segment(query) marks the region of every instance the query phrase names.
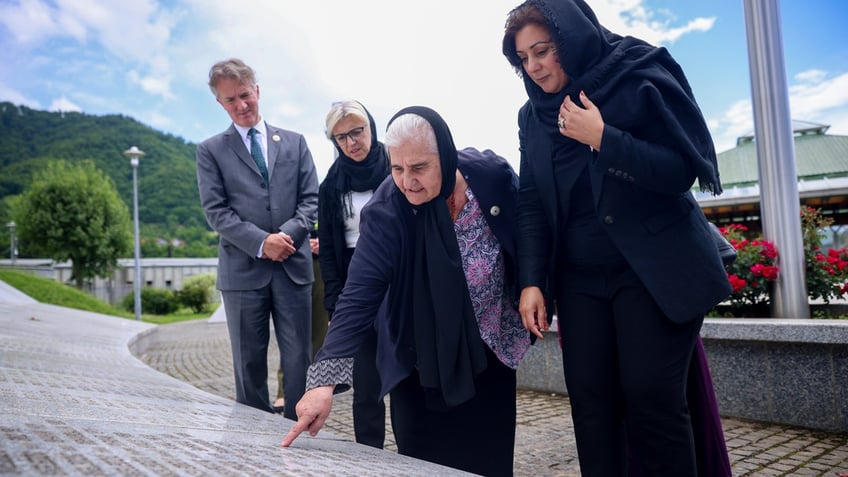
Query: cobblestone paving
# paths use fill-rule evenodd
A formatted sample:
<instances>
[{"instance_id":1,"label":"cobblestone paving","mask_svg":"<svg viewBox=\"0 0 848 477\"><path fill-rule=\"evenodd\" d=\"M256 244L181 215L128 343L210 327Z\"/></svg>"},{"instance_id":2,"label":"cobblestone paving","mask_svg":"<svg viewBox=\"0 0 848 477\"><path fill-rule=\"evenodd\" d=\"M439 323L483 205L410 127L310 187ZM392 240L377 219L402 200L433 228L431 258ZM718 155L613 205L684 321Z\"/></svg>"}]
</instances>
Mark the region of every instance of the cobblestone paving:
<instances>
[{"instance_id":1,"label":"cobblestone paving","mask_svg":"<svg viewBox=\"0 0 848 477\"><path fill-rule=\"evenodd\" d=\"M734 476L811 476L848 477L848 435L796 428L786 426L725 418L723 424ZM189 383L202 390L231 399L235 398L231 356L226 326L222 323L209 323L206 319L160 326L155 344L138 357L155 369ZM566 397L554 394L519 390L514 472L516 477L533 476L580 476L569 405ZM353 440L353 429L351 412L352 394L348 392L337 396L325 429ZM278 351L272 339L269 355L269 388L273 396L277 388L276 371ZM386 450L397 451L387 417Z\"/></svg>"}]
</instances>

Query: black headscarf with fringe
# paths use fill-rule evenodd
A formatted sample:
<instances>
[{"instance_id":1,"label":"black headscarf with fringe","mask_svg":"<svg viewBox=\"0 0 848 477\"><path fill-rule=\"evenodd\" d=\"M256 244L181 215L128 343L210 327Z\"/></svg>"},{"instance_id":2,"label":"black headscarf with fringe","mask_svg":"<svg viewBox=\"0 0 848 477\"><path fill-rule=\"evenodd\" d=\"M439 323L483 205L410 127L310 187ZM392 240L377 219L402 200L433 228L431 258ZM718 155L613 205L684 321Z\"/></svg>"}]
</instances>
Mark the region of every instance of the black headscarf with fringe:
<instances>
[{"instance_id":1,"label":"black headscarf with fringe","mask_svg":"<svg viewBox=\"0 0 848 477\"><path fill-rule=\"evenodd\" d=\"M338 153L337 159L338 169L335 187L337 197L342 205L341 212L344 218L349 218L353 216L353 208L352 199L349 192L353 191L360 192L376 189L389 173L388 157L383 143L378 141L376 126L372 114L360 103L358 102L367 115L371 137L371 145L368 153L363 161L358 162L346 155L344 151L334 139L332 141Z\"/></svg>"},{"instance_id":2,"label":"black headscarf with fringe","mask_svg":"<svg viewBox=\"0 0 848 477\"><path fill-rule=\"evenodd\" d=\"M522 75L530 103L544 130L556 144L568 140L559 133L557 122L560 106L567 95L580 106L579 92L583 91L601 111L604 122L625 131L632 125L658 112L669 135L664 140L687 158L697 174L700 189L716 195L722 193L714 145L705 121L681 67L665 48L653 46L635 37L623 37L611 32L600 24L591 8L582 0L528 0L516 9L531 5L536 7L547 20L552 39L555 43L560 64L570 80L564 89L554 94L545 93L526 73ZM520 65L515 52L514 38L505 37L502 47L503 53L513 65ZM652 105L650 112L635 107L646 102ZM646 101L634 101L635 95L645 96Z\"/></svg>"},{"instance_id":3,"label":"black headscarf with fringe","mask_svg":"<svg viewBox=\"0 0 848 477\"><path fill-rule=\"evenodd\" d=\"M426 203L415 206L415 235L410 298L415 342L420 383L426 392L428 407L436 410L459 405L475 396L474 378L487 367L487 358L468 290L456 235L446 201L455 188L457 164L457 151L448 126L439 114L427 107L413 106L399 110L388 123L405 114L414 114L423 118L431 125L436 137L442 175L440 195Z\"/></svg>"}]
</instances>

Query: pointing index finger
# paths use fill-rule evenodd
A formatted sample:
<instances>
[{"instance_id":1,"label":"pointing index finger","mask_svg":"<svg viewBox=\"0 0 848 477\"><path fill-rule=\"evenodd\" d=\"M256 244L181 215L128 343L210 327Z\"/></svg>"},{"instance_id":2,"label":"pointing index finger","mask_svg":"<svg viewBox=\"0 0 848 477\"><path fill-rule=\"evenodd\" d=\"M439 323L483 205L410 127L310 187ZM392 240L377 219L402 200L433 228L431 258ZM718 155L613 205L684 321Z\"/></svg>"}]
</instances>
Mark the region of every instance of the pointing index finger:
<instances>
[{"instance_id":1,"label":"pointing index finger","mask_svg":"<svg viewBox=\"0 0 848 477\"><path fill-rule=\"evenodd\" d=\"M296 438L304 431L308 428L309 424L302 418L297 421L284 438L281 444L281 447L289 447Z\"/></svg>"}]
</instances>

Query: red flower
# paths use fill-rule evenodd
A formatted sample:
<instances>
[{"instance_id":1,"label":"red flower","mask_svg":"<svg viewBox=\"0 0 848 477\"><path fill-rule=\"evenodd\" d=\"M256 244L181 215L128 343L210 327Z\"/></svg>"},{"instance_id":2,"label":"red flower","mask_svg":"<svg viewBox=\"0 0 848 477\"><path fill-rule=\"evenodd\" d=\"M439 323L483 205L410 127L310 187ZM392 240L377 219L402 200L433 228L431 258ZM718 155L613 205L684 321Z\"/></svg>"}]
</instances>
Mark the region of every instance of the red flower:
<instances>
[{"instance_id":1,"label":"red flower","mask_svg":"<svg viewBox=\"0 0 848 477\"><path fill-rule=\"evenodd\" d=\"M750 267L750 271L752 272L754 276L760 276L770 281L776 280L779 271L779 267L771 265L766 265L758 263Z\"/></svg>"},{"instance_id":2,"label":"red flower","mask_svg":"<svg viewBox=\"0 0 848 477\"><path fill-rule=\"evenodd\" d=\"M779 267L775 266L764 266L763 268L762 275L768 280L772 281L776 280L779 272Z\"/></svg>"},{"instance_id":3,"label":"red flower","mask_svg":"<svg viewBox=\"0 0 848 477\"><path fill-rule=\"evenodd\" d=\"M761 253L764 257L773 260L777 258L778 254L776 249L774 245L770 242L763 240L759 245L763 246Z\"/></svg>"},{"instance_id":4,"label":"red flower","mask_svg":"<svg viewBox=\"0 0 848 477\"><path fill-rule=\"evenodd\" d=\"M728 278L734 293L739 291L743 289L747 284L746 280L739 278L736 274L732 274L728 276Z\"/></svg>"}]
</instances>

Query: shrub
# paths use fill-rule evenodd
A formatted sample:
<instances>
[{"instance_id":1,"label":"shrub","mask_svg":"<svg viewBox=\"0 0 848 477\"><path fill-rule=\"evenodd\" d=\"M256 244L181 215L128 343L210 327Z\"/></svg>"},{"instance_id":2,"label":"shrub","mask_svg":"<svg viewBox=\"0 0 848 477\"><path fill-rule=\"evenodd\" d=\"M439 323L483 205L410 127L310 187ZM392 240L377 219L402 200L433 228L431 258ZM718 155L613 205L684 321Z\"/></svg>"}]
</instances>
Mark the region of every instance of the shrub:
<instances>
[{"instance_id":1,"label":"shrub","mask_svg":"<svg viewBox=\"0 0 848 477\"><path fill-rule=\"evenodd\" d=\"M754 239L746 238L748 228L739 224L732 224L725 227L718 227L720 231L737 250L737 259L732 265L727 267L727 275L733 290L729 300L732 306L737 309L747 306L767 305L770 301L770 293L779 271L777 251L772 243L759 237ZM823 230L833 224L833 219L823 217L819 209L804 207L801 211L801 222L804 251L807 294L810 299L819 299L828 305L831 300L845 297L848 293L848 248L821 250Z\"/></svg>"},{"instance_id":2,"label":"shrub","mask_svg":"<svg viewBox=\"0 0 848 477\"><path fill-rule=\"evenodd\" d=\"M806 207L801 210L801 220L804 243L805 268L808 296L812 299L820 299L829 305L831 299L843 298L848 292L848 248L836 249L830 248L825 252L821 252L822 231L833 223L833 219L823 217L818 209Z\"/></svg>"},{"instance_id":3,"label":"shrub","mask_svg":"<svg viewBox=\"0 0 848 477\"><path fill-rule=\"evenodd\" d=\"M739 307L750 305L754 306L768 303L771 285L777 278L779 269L776 263L778 256L777 250L771 242L761 239L750 240L744 237L748 227L740 224L731 224L719 229L737 251L737 257L733 264L727 267L727 275L733 290L729 299L732 306Z\"/></svg>"},{"instance_id":4,"label":"shrub","mask_svg":"<svg viewBox=\"0 0 848 477\"><path fill-rule=\"evenodd\" d=\"M214 294L215 278L215 274L204 274L191 277L183 281L183 288L175 294L179 304L185 307L190 308L197 313L206 312L208 304L212 301Z\"/></svg>"},{"instance_id":5,"label":"shrub","mask_svg":"<svg viewBox=\"0 0 848 477\"><path fill-rule=\"evenodd\" d=\"M142 312L157 315L166 315L172 313L178 309L178 304L174 293L169 290L145 287L141 291ZM122 307L131 312L134 311L135 301L133 292L124 297L121 303Z\"/></svg>"},{"instance_id":6,"label":"shrub","mask_svg":"<svg viewBox=\"0 0 848 477\"><path fill-rule=\"evenodd\" d=\"M196 313L201 313L205 311L209 302L206 291L200 288L186 288L176 292L176 299L181 306L192 309Z\"/></svg>"}]
</instances>

